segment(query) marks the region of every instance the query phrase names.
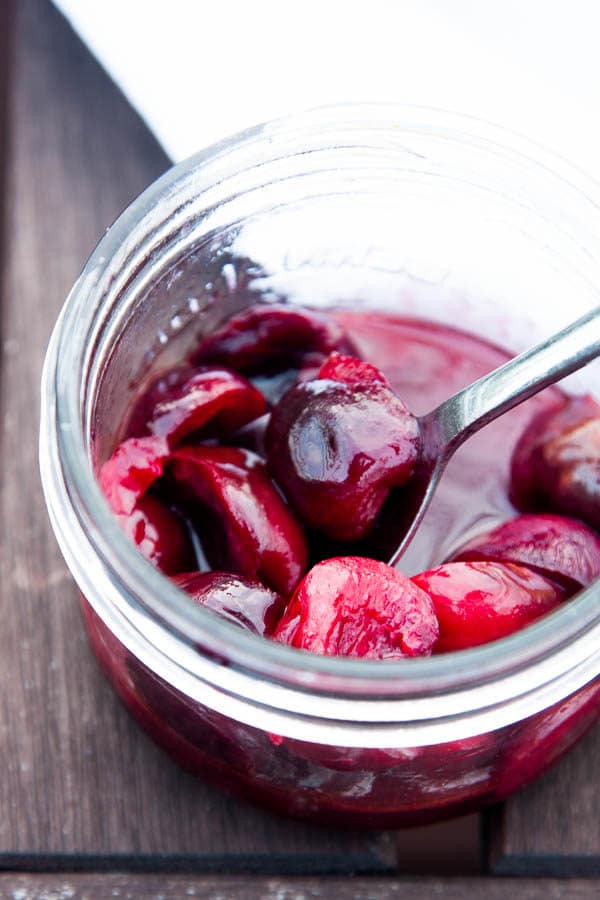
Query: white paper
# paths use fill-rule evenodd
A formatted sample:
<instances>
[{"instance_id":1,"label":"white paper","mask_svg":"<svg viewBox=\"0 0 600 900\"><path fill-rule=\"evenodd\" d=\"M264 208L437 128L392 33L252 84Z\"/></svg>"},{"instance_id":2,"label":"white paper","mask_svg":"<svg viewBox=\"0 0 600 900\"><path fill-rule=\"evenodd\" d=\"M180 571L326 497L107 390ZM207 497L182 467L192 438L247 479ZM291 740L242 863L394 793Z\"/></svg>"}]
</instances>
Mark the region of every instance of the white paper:
<instances>
[{"instance_id":1,"label":"white paper","mask_svg":"<svg viewBox=\"0 0 600 900\"><path fill-rule=\"evenodd\" d=\"M349 101L397 101L434 106L478 116L525 134L573 161L600 180L600 55L598 48L600 5L596 0L350 0L305 0L295 3L273 0L206 2L190 0L54 0L176 161L248 125L322 104Z\"/></svg>"}]
</instances>

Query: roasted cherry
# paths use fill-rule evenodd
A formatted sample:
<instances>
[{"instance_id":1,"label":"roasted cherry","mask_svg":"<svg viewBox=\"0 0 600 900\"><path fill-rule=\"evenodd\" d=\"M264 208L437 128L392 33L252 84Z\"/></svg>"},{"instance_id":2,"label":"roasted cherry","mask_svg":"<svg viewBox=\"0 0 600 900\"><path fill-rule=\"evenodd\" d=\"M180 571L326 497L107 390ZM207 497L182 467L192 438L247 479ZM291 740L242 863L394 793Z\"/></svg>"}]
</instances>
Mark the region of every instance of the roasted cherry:
<instances>
[{"instance_id":1,"label":"roasted cherry","mask_svg":"<svg viewBox=\"0 0 600 900\"><path fill-rule=\"evenodd\" d=\"M435 654L474 647L510 635L556 607L566 596L566 591L554 582L523 566L484 561L476 562L452 562L413 576L412 581L431 597L439 623L439 638L434 649Z\"/></svg>"},{"instance_id":2,"label":"roasted cherry","mask_svg":"<svg viewBox=\"0 0 600 900\"><path fill-rule=\"evenodd\" d=\"M322 654L387 659L429 655L438 637L438 625L432 602L428 595L403 575L385 564L371 559L356 557L339 557L319 563L302 580L290 602L274 634L275 639L294 647Z\"/></svg>"},{"instance_id":3,"label":"roasted cherry","mask_svg":"<svg viewBox=\"0 0 600 900\"><path fill-rule=\"evenodd\" d=\"M253 305L234 316L221 328L202 340L194 356L194 362L205 364L221 364L247 374L268 374L286 369L300 369L303 365L316 366L334 349L352 353L353 348L344 331L333 318L324 314L279 303Z\"/></svg>"},{"instance_id":4,"label":"roasted cherry","mask_svg":"<svg viewBox=\"0 0 600 900\"><path fill-rule=\"evenodd\" d=\"M547 514L524 514L476 537L457 551L452 557L453 561L493 560L501 562L510 562L531 567L546 577L558 580L571 594L600 577L600 537L586 525L571 518Z\"/></svg>"},{"instance_id":5,"label":"roasted cherry","mask_svg":"<svg viewBox=\"0 0 600 900\"><path fill-rule=\"evenodd\" d=\"M552 412L539 414L522 434L513 454L511 474L511 499L521 509L530 511L549 510L580 518L596 529L600 529L600 405L589 396L570 398Z\"/></svg>"},{"instance_id":6,"label":"roasted cherry","mask_svg":"<svg viewBox=\"0 0 600 900\"><path fill-rule=\"evenodd\" d=\"M391 488L404 484L413 472L419 452L418 422L393 392L383 375L373 365L334 353L320 371L318 379L299 384L290 389L273 409L266 438L269 466L293 507L306 524L336 540L357 540L368 534Z\"/></svg>"},{"instance_id":7,"label":"roasted cherry","mask_svg":"<svg viewBox=\"0 0 600 900\"><path fill-rule=\"evenodd\" d=\"M189 434L203 429L209 436L225 437L266 412L266 401L261 392L242 376L226 368L193 367L185 365L172 370L158 378L141 398L131 416L127 431L132 435L154 434L166 438L173 447Z\"/></svg>"},{"instance_id":8,"label":"roasted cherry","mask_svg":"<svg viewBox=\"0 0 600 900\"><path fill-rule=\"evenodd\" d=\"M258 581L240 577L228 572L211 571L206 573L194 572L177 576L174 580L178 586L192 596L195 602L212 610L221 616L259 635L271 634L282 615L286 600L270 590Z\"/></svg>"},{"instance_id":9,"label":"roasted cherry","mask_svg":"<svg viewBox=\"0 0 600 900\"><path fill-rule=\"evenodd\" d=\"M307 555L305 539L301 528L268 476L262 459L251 452L239 448L203 446L182 446L173 452L167 474L179 502L197 526L212 565L216 568L229 570L249 578L257 578L275 591L287 595L293 590L305 571Z\"/></svg>"}]
</instances>

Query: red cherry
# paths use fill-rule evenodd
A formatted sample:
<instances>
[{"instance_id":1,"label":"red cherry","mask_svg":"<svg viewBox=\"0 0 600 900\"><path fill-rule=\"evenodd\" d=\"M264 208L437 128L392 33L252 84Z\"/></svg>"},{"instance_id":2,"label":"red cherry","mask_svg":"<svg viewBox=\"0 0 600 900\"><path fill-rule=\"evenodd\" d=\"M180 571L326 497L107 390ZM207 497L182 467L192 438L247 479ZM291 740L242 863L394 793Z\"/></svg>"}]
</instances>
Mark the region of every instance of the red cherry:
<instances>
[{"instance_id":1,"label":"red cherry","mask_svg":"<svg viewBox=\"0 0 600 900\"><path fill-rule=\"evenodd\" d=\"M291 368L301 368L307 356L314 365L315 354L321 354L321 360L333 350L340 349L352 352L352 347L342 328L330 317L325 314L279 304L255 304L230 319L224 326L202 341L194 356L194 362L224 364L240 372L251 374L264 374Z\"/></svg>"},{"instance_id":2,"label":"red cherry","mask_svg":"<svg viewBox=\"0 0 600 900\"><path fill-rule=\"evenodd\" d=\"M166 574L170 575L189 570L194 567L196 563L192 547L184 526L178 517L152 495L146 495L139 500L130 515L119 515L117 519L123 531L132 539L144 556Z\"/></svg>"},{"instance_id":3,"label":"red cherry","mask_svg":"<svg viewBox=\"0 0 600 900\"><path fill-rule=\"evenodd\" d=\"M189 434L196 431L209 428L209 435L226 436L265 413L266 401L261 392L243 377L228 369L182 366L160 376L143 396L131 416L128 431L134 434L156 434L168 439L170 446L174 446Z\"/></svg>"},{"instance_id":4,"label":"red cherry","mask_svg":"<svg viewBox=\"0 0 600 900\"><path fill-rule=\"evenodd\" d=\"M322 378L296 385L286 393L272 411L266 438L269 466L293 507L306 524L330 537L340 540L356 540L368 535L391 488L404 484L412 474L417 460L420 442L417 422L375 367L336 354L321 370L346 380Z\"/></svg>"},{"instance_id":5,"label":"red cherry","mask_svg":"<svg viewBox=\"0 0 600 900\"><path fill-rule=\"evenodd\" d=\"M213 572L206 573L194 572L177 576L174 581L183 590L190 594L196 603L203 605L236 624L261 635L270 634L277 625L285 606L285 600L259 582L226 572Z\"/></svg>"},{"instance_id":6,"label":"red cherry","mask_svg":"<svg viewBox=\"0 0 600 900\"><path fill-rule=\"evenodd\" d=\"M549 510L580 518L596 529L600 529L600 405L589 396L567 399L559 409L537 415L520 438L513 455L511 471L511 498L517 507L526 510Z\"/></svg>"},{"instance_id":7,"label":"red cherry","mask_svg":"<svg viewBox=\"0 0 600 900\"><path fill-rule=\"evenodd\" d=\"M233 571L247 577L257 578L274 590L287 595L294 589L306 566L307 553L304 535L289 509L268 477L263 461L253 453L239 448L198 446L179 447L172 455L167 474L174 485L177 497L198 528L214 567Z\"/></svg>"},{"instance_id":8,"label":"red cherry","mask_svg":"<svg viewBox=\"0 0 600 900\"><path fill-rule=\"evenodd\" d=\"M535 569L545 576L559 581L571 594L600 577L600 537L588 527L574 519L548 514L525 514L514 518L496 528L477 536L457 551L452 557L452 561L490 560L515 563Z\"/></svg>"},{"instance_id":9,"label":"red cherry","mask_svg":"<svg viewBox=\"0 0 600 900\"><path fill-rule=\"evenodd\" d=\"M440 653L473 647L510 635L556 607L567 595L561 587L528 568L510 563L482 562L452 562L414 576L411 580L431 597L439 621L440 635L433 652Z\"/></svg>"},{"instance_id":10,"label":"red cherry","mask_svg":"<svg viewBox=\"0 0 600 900\"><path fill-rule=\"evenodd\" d=\"M382 562L360 557L339 557L319 563L303 578L274 633L274 639L294 647L322 654L387 659L430 654L438 635L438 626L431 599L407 578Z\"/></svg>"},{"instance_id":11,"label":"red cherry","mask_svg":"<svg viewBox=\"0 0 600 900\"><path fill-rule=\"evenodd\" d=\"M130 438L119 445L110 458L101 468L99 475L100 485L114 513L118 515L128 515L132 513L138 501L145 493L154 481L162 475L169 453L169 449L166 440L158 435L138 438Z\"/></svg>"}]
</instances>

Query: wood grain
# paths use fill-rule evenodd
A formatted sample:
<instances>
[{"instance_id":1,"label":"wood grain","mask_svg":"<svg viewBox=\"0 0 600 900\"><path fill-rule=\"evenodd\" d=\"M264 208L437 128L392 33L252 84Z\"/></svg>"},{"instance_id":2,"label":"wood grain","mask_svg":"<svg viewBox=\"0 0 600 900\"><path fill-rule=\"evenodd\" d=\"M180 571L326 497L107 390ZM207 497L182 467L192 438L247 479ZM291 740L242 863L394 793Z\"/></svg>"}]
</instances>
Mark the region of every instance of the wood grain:
<instances>
[{"instance_id":1,"label":"wood grain","mask_svg":"<svg viewBox=\"0 0 600 900\"><path fill-rule=\"evenodd\" d=\"M0 4L0 292L1 286L4 254L3 254L6 218L5 197L5 177L6 169L8 101L9 87L9 79L11 68L12 55L10 51L9 35L12 31L13 21L13 0L7 0Z\"/></svg>"},{"instance_id":2,"label":"wood grain","mask_svg":"<svg viewBox=\"0 0 600 900\"><path fill-rule=\"evenodd\" d=\"M135 114L47 0L19 0L13 37L14 56L8 118L5 263L2 281L2 363L0 383L1 458L0 513L3 529L0 550L0 751L3 765L0 781L0 865L25 869L128 867L327 872L386 870L395 864L395 844L391 835L339 834L280 819L231 800L179 771L130 721L100 675L86 645L74 586L60 557L46 517L37 472L38 389L43 354L51 328L65 296L97 238L123 207L168 165L168 160ZM88 896L107 896L97 885Z\"/></svg>"},{"instance_id":3,"label":"wood grain","mask_svg":"<svg viewBox=\"0 0 600 900\"><path fill-rule=\"evenodd\" d=\"M493 872L505 875L600 875L600 725L597 725L587 736L560 764L541 779L507 801L488 815L487 829L490 837L490 867Z\"/></svg>"},{"instance_id":4,"label":"wood grain","mask_svg":"<svg viewBox=\"0 0 600 900\"><path fill-rule=\"evenodd\" d=\"M351 878L284 878L222 877L91 875L30 875L26 876L0 875L0 900L105 900L109 897L119 900L255 900L429 900L434 897L444 900L504 900L508 897L517 900L591 900L600 896L600 882L592 880L508 879L460 878L443 880L430 878L415 879Z\"/></svg>"}]
</instances>

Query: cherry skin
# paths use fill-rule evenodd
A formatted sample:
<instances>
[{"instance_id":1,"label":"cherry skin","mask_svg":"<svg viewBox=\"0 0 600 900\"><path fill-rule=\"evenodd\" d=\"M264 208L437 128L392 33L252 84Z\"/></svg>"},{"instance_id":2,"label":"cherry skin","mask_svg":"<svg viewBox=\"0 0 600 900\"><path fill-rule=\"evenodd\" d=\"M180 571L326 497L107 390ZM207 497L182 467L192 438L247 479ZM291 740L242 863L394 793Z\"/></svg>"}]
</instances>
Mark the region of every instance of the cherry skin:
<instances>
[{"instance_id":1,"label":"cherry skin","mask_svg":"<svg viewBox=\"0 0 600 900\"><path fill-rule=\"evenodd\" d=\"M552 412L539 414L524 432L514 451L511 468L511 498L518 508L529 511L546 510L574 516L600 530L600 405L589 396L570 398Z\"/></svg>"},{"instance_id":2,"label":"cherry skin","mask_svg":"<svg viewBox=\"0 0 600 900\"><path fill-rule=\"evenodd\" d=\"M600 576L600 537L592 529L574 519L550 514L525 514L514 518L496 528L477 536L453 554L452 561L490 560L520 564L536 570L546 577L556 580L571 594L588 585Z\"/></svg>"},{"instance_id":3,"label":"cherry skin","mask_svg":"<svg viewBox=\"0 0 600 900\"><path fill-rule=\"evenodd\" d=\"M213 571L204 573L194 572L179 575L173 579L176 584L190 595L196 603L205 606L235 624L260 635L270 635L275 628L283 612L286 600L257 581L240 577L228 572Z\"/></svg>"},{"instance_id":4,"label":"cherry skin","mask_svg":"<svg viewBox=\"0 0 600 900\"><path fill-rule=\"evenodd\" d=\"M322 654L384 659L429 655L438 637L438 625L431 599L411 581L384 563L361 557L339 557L317 564L300 583L274 633L275 640L302 649Z\"/></svg>"},{"instance_id":5,"label":"cherry skin","mask_svg":"<svg viewBox=\"0 0 600 900\"><path fill-rule=\"evenodd\" d=\"M128 433L136 435L153 434L166 438L171 447L179 443L190 433L202 430L203 435L225 437L266 412L266 401L261 392L242 376L226 368L191 367L185 364L159 376L136 404L129 421Z\"/></svg>"},{"instance_id":6,"label":"cherry skin","mask_svg":"<svg viewBox=\"0 0 600 900\"><path fill-rule=\"evenodd\" d=\"M272 412L266 436L269 467L289 501L304 523L336 540L354 541L366 536L372 528L390 489L404 484L414 472L420 443L417 421L391 389L385 378L373 365L334 353L320 370L318 379L299 384L287 391Z\"/></svg>"},{"instance_id":7,"label":"cherry skin","mask_svg":"<svg viewBox=\"0 0 600 900\"><path fill-rule=\"evenodd\" d=\"M194 362L204 364L223 364L239 372L255 375L264 374L317 365L334 349L352 353L353 349L341 326L325 314L279 303L253 305L234 316L221 328L202 340L194 356Z\"/></svg>"},{"instance_id":8,"label":"cherry skin","mask_svg":"<svg viewBox=\"0 0 600 900\"><path fill-rule=\"evenodd\" d=\"M152 495L146 495L139 500L130 514L117 516L120 527L135 543L143 555L166 575L171 575L190 570L196 563L190 540L183 524L177 516Z\"/></svg>"},{"instance_id":9,"label":"cherry skin","mask_svg":"<svg viewBox=\"0 0 600 900\"><path fill-rule=\"evenodd\" d=\"M250 451L232 447L182 446L173 452L168 468L167 477L176 497L197 527L210 560L215 568L228 570L249 578L257 578L275 591L289 596L306 569L307 551L303 531L268 476L263 461Z\"/></svg>"},{"instance_id":10,"label":"cherry skin","mask_svg":"<svg viewBox=\"0 0 600 900\"><path fill-rule=\"evenodd\" d=\"M414 576L410 580L431 597L439 623L439 638L433 651L437 654L478 646L512 634L553 609L565 599L567 592L557 584L528 568L511 563L481 562L451 562Z\"/></svg>"}]
</instances>

